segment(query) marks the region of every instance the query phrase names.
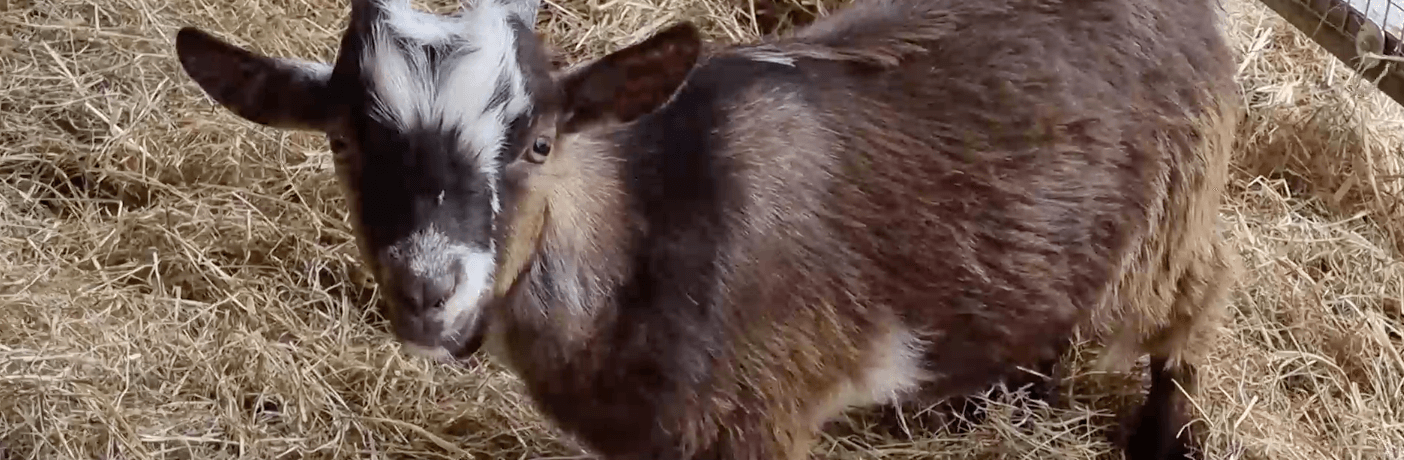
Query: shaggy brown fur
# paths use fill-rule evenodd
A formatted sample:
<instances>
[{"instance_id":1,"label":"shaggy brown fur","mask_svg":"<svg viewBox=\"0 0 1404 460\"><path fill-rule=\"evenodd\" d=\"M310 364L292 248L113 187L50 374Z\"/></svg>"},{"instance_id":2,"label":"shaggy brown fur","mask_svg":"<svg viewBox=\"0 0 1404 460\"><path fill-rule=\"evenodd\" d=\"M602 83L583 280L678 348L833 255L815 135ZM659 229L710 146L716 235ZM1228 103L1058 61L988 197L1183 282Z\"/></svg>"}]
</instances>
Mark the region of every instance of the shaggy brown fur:
<instances>
[{"instance_id":1,"label":"shaggy brown fur","mask_svg":"<svg viewBox=\"0 0 1404 460\"><path fill-rule=\"evenodd\" d=\"M1200 345L1207 344L1233 277L1233 260L1214 231L1236 114L1231 58L1219 34L1210 1L1164 2L1109 0L1093 2L866 1L818 22L790 38L718 52L698 64L671 100L643 118L564 133L545 170L528 179L533 211L522 210L512 254L523 274L499 285L506 296L492 324L502 328L506 353L548 415L612 458L803 458L813 430L847 405L884 401L874 390L956 396L983 389L1016 369L1056 359L1077 327L1089 327L1109 344L1108 365L1123 366L1146 352L1154 356L1153 391L1128 451L1132 458L1168 458L1191 443L1175 438L1184 418L1174 380L1187 387Z\"/></svg>"}]
</instances>

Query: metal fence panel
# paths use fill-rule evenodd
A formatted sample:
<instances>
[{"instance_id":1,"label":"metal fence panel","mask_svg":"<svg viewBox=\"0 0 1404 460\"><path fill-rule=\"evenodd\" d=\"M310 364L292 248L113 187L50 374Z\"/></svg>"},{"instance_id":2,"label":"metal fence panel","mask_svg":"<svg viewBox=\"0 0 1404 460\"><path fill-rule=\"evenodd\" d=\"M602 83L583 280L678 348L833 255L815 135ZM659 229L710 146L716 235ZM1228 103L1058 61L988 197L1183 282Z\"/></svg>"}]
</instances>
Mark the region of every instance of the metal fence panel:
<instances>
[{"instance_id":1,"label":"metal fence panel","mask_svg":"<svg viewBox=\"0 0 1404 460\"><path fill-rule=\"evenodd\" d=\"M1404 106L1404 46L1400 40L1404 33L1404 0L1259 0L1285 19L1343 62L1359 70L1362 76L1378 85L1380 90ZM1387 56L1383 59L1376 59L1378 55Z\"/></svg>"}]
</instances>

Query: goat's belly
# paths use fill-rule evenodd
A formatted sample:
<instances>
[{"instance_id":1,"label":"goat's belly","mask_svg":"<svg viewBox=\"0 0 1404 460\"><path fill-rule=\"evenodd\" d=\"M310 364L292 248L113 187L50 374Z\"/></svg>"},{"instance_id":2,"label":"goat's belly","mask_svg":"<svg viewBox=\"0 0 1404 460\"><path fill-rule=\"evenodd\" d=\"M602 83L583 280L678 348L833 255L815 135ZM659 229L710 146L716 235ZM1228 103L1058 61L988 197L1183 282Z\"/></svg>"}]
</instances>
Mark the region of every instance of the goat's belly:
<instances>
[{"instance_id":1,"label":"goat's belly","mask_svg":"<svg viewBox=\"0 0 1404 460\"><path fill-rule=\"evenodd\" d=\"M850 408L895 403L916 392L932 378L924 363L928 344L906 326L893 327L873 341L873 358L857 378L843 379L816 410L814 422L816 426Z\"/></svg>"}]
</instances>

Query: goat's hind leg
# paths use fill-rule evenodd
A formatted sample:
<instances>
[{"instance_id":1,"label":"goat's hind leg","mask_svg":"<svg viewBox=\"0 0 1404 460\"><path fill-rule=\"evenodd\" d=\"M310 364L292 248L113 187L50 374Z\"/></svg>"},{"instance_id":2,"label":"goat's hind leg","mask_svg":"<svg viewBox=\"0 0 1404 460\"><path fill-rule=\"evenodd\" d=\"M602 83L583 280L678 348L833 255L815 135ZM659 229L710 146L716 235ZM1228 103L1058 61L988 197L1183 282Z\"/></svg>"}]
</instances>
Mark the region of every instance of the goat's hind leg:
<instances>
[{"instance_id":1,"label":"goat's hind leg","mask_svg":"<svg viewBox=\"0 0 1404 460\"><path fill-rule=\"evenodd\" d=\"M1126 443L1126 459L1131 460L1179 460L1188 458L1197 453L1197 443L1189 422L1188 400L1184 393L1194 394L1195 367L1188 363L1171 364L1166 357L1153 356L1150 364L1151 387L1136 417L1135 430Z\"/></svg>"},{"instance_id":2,"label":"goat's hind leg","mask_svg":"<svg viewBox=\"0 0 1404 460\"><path fill-rule=\"evenodd\" d=\"M1237 275L1239 261L1222 240L1215 239L1207 256L1194 262L1180 277L1170 323L1148 347L1151 355L1150 372L1151 386L1144 402L1134 420L1134 428L1125 445L1126 459L1131 460L1176 460L1201 458L1199 438L1190 424L1191 397L1197 395L1197 364L1203 361L1227 302L1228 292Z\"/></svg>"},{"instance_id":3,"label":"goat's hind leg","mask_svg":"<svg viewBox=\"0 0 1404 460\"><path fill-rule=\"evenodd\" d=\"M1065 356L1067 351L1071 346L1071 341L1066 341L1058 350L1058 356L1041 361L1035 373L1018 370L1015 375L1008 380L1008 388L1016 390L1023 387L1027 387L1031 399L1040 401L1049 406L1057 407L1061 400L1060 396L1061 384L1066 375L1066 367Z\"/></svg>"}]
</instances>

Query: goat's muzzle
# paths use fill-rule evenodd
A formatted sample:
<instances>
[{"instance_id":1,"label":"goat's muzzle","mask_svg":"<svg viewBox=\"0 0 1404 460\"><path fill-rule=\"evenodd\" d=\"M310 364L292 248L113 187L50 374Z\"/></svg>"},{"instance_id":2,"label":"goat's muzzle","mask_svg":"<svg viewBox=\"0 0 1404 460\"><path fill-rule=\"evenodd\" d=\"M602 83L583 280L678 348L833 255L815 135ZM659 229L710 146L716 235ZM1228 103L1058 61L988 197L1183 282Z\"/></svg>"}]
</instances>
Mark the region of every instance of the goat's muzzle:
<instances>
[{"instance_id":1,"label":"goat's muzzle","mask_svg":"<svg viewBox=\"0 0 1404 460\"><path fill-rule=\"evenodd\" d=\"M430 271L412 270L408 264L392 264L386 268L385 278L391 310L389 315L393 331L407 353L443 362L465 361L480 348L483 341L484 321L480 303L485 290L471 288L475 283L467 282L460 263L454 261L447 269Z\"/></svg>"}]
</instances>

